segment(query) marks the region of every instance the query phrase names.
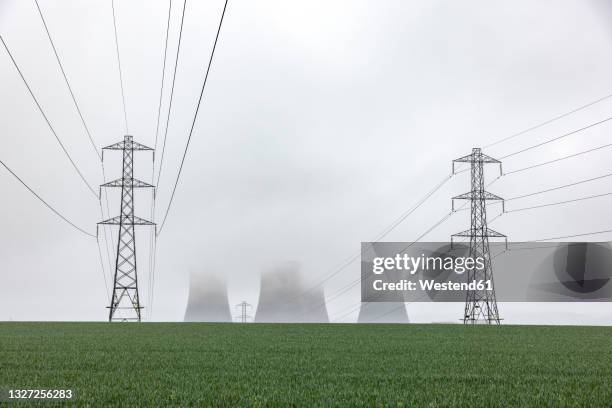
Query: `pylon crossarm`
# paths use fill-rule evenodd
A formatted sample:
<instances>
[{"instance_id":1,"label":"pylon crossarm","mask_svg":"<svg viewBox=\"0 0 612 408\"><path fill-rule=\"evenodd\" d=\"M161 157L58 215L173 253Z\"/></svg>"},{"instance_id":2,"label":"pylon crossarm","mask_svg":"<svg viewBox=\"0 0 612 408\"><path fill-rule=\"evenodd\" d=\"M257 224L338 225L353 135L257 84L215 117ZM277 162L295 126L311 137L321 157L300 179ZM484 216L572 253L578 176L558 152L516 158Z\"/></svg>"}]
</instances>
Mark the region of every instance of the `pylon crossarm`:
<instances>
[{"instance_id":1,"label":"pylon crossarm","mask_svg":"<svg viewBox=\"0 0 612 408\"><path fill-rule=\"evenodd\" d=\"M125 187L142 188L153 188L154 186L150 184L134 178L131 179L131 183L127 180L125 180L129 182L125 183L123 179L117 179L106 183L101 185L101 187L122 187L127 186Z\"/></svg>"},{"instance_id":2,"label":"pylon crossarm","mask_svg":"<svg viewBox=\"0 0 612 408\"><path fill-rule=\"evenodd\" d=\"M507 238L507 236L489 228L486 228L485 236L489 237L506 238Z\"/></svg>"},{"instance_id":3,"label":"pylon crossarm","mask_svg":"<svg viewBox=\"0 0 612 408\"><path fill-rule=\"evenodd\" d=\"M485 191L479 192L481 191L471 191L451 198L454 200L458 199L465 200L474 200L478 199L487 200L502 200L504 199L492 193Z\"/></svg>"},{"instance_id":4,"label":"pylon crossarm","mask_svg":"<svg viewBox=\"0 0 612 408\"><path fill-rule=\"evenodd\" d=\"M108 146L102 148L102 150L123 150L124 148L124 142L122 141L123 142L118 142Z\"/></svg>"},{"instance_id":5,"label":"pylon crossarm","mask_svg":"<svg viewBox=\"0 0 612 408\"><path fill-rule=\"evenodd\" d=\"M102 148L105 150L123 150L128 149L142 151L152 151L153 149L140 143L133 141L130 142L122 141Z\"/></svg>"},{"instance_id":6,"label":"pylon crossarm","mask_svg":"<svg viewBox=\"0 0 612 408\"><path fill-rule=\"evenodd\" d=\"M121 225L119 224L128 225L148 225L152 226L157 224L141 218L133 215L133 223L130 219L130 217L124 216L122 221L119 215L111 218L98 223L98 224L111 225Z\"/></svg>"},{"instance_id":7,"label":"pylon crossarm","mask_svg":"<svg viewBox=\"0 0 612 408\"><path fill-rule=\"evenodd\" d=\"M500 161L489 156L483 153L477 155L471 154L467 155L454 160L452 161L455 162L459 162L476 163L480 162L485 163L501 163Z\"/></svg>"},{"instance_id":8,"label":"pylon crossarm","mask_svg":"<svg viewBox=\"0 0 612 408\"><path fill-rule=\"evenodd\" d=\"M473 232L468 230L469 231L463 231L456 234L451 235L451 239L454 237L460 237L467 238L471 237L484 238L486 237L491 238L506 238L506 236L496 231L487 228L487 230L482 233Z\"/></svg>"},{"instance_id":9,"label":"pylon crossarm","mask_svg":"<svg viewBox=\"0 0 612 408\"><path fill-rule=\"evenodd\" d=\"M154 149L144 145L137 142L132 142L132 149L134 150L138 150L153 151Z\"/></svg>"},{"instance_id":10,"label":"pylon crossarm","mask_svg":"<svg viewBox=\"0 0 612 408\"><path fill-rule=\"evenodd\" d=\"M467 231L464 231L451 235L451 239L455 237L469 237L472 235L470 230L465 230Z\"/></svg>"},{"instance_id":11,"label":"pylon crossarm","mask_svg":"<svg viewBox=\"0 0 612 408\"><path fill-rule=\"evenodd\" d=\"M99 225L119 225L120 223L120 217L118 216L116 216L109 219L101 221L102 222L96 223Z\"/></svg>"},{"instance_id":12,"label":"pylon crossarm","mask_svg":"<svg viewBox=\"0 0 612 408\"><path fill-rule=\"evenodd\" d=\"M134 216L134 225L156 225L156 224L150 221L143 219L139 217Z\"/></svg>"},{"instance_id":13,"label":"pylon crossarm","mask_svg":"<svg viewBox=\"0 0 612 408\"><path fill-rule=\"evenodd\" d=\"M127 307L116 307L116 309L125 309L130 310L135 308L131 306ZM145 307L143 306L138 306L139 309L143 309ZM123 320L125 319L129 319L127 318L116 318L119 319ZM107 308L109 308L108 306Z\"/></svg>"}]
</instances>

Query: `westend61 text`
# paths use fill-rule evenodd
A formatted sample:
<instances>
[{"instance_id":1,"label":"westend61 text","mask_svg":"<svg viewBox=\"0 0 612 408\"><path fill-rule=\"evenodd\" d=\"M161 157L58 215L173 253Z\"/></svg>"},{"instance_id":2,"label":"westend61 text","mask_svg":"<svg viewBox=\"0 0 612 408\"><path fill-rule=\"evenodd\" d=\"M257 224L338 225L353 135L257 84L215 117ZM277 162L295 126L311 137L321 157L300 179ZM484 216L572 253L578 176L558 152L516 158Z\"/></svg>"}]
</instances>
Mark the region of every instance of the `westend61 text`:
<instances>
[{"instance_id":1,"label":"westend61 text","mask_svg":"<svg viewBox=\"0 0 612 408\"><path fill-rule=\"evenodd\" d=\"M373 283L374 290L379 291L409 291L424 290L429 291L433 290L438 291L457 291L480 290L485 290L489 291L493 290L493 285L491 280L476 280L469 282L454 282L450 281L446 282L437 282L432 279L426 280L420 279L416 281L401 280L397 282L385 282L381 280L375 280Z\"/></svg>"}]
</instances>

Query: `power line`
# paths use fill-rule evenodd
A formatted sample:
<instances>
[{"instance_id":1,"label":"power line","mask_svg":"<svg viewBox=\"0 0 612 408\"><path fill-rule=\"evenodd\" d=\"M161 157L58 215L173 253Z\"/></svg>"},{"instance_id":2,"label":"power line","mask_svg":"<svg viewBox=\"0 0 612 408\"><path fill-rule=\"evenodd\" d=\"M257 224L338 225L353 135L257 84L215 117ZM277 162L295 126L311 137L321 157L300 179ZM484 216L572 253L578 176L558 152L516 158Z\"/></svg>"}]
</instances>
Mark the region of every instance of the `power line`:
<instances>
[{"instance_id":1,"label":"power line","mask_svg":"<svg viewBox=\"0 0 612 408\"><path fill-rule=\"evenodd\" d=\"M553 118L540 123L533 126L529 128L514 134L501 139L495 142L489 144L483 147L483 150L494 146L524 134L554 122L575 113L608 99L612 97L612 93L605 96L581 106L568 112L562 114Z\"/></svg>"},{"instance_id":2,"label":"power line","mask_svg":"<svg viewBox=\"0 0 612 408\"><path fill-rule=\"evenodd\" d=\"M155 285L156 262L157 254L157 236L153 230L151 234L152 246L152 256L150 260L151 265L151 279L150 286L151 286L150 290L151 296L150 294L149 313L149 319L152 319L154 301Z\"/></svg>"},{"instance_id":3,"label":"power line","mask_svg":"<svg viewBox=\"0 0 612 408\"><path fill-rule=\"evenodd\" d=\"M97 245L100 263L104 281L107 298L110 305L110 292L108 287L108 283L106 277L106 276L103 259L102 257L102 253L99 240L97 238Z\"/></svg>"},{"instance_id":4,"label":"power line","mask_svg":"<svg viewBox=\"0 0 612 408\"><path fill-rule=\"evenodd\" d=\"M112 271L112 263L109 246L108 243L108 239L106 227L104 224L102 229L104 238L107 257L107 258L109 265L109 274L112 274L111 269ZM102 203L102 199L98 200L100 211L100 212L102 219L105 219ZM107 210L109 214L109 218L110 216L110 212L108 209L108 196L106 193L105 197L106 197ZM98 242L98 246L99 244L99 240L97 236ZM104 176L104 180L106 183L106 180ZM111 237L112 239L112 235L111 233Z\"/></svg>"},{"instance_id":5,"label":"power line","mask_svg":"<svg viewBox=\"0 0 612 408\"><path fill-rule=\"evenodd\" d=\"M97 236L86 231L75 224L63 215L61 213L48 203L30 187L0 159L0 164L9 172L31 193L41 202L49 209L53 212L64 221L80 232L90 237L97 238Z\"/></svg>"},{"instance_id":6,"label":"power line","mask_svg":"<svg viewBox=\"0 0 612 408\"><path fill-rule=\"evenodd\" d=\"M108 243L107 232L108 225L103 225L102 229L104 237L106 250L107 255L109 264L109 274L112 269L112 262ZM108 197L108 191L105 190L103 195L104 197L108 217L110 217L110 209ZM100 212L102 219L105 219L104 212L102 204L102 192L100 192L99 202ZM102 171L103 179L105 185L107 181L104 162L101 159L100 163ZM109 233L108 233L113 241L112 228Z\"/></svg>"},{"instance_id":7,"label":"power line","mask_svg":"<svg viewBox=\"0 0 612 408\"><path fill-rule=\"evenodd\" d=\"M195 112L189 134L176 179L168 205L159 230L158 235L162 232L164 226L170 210L175 194L183 167L192 136L203 95L212 63L213 58L222 25L228 2L228 0L225 0L223 9L218 27L206 72L201 90Z\"/></svg>"},{"instance_id":8,"label":"power line","mask_svg":"<svg viewBox=\"0 0 612 408\"><path fill-rule=\"evenodd\" d=\"M149 319L152 319L154 296L155 281L157 244L155 231L151 229L150 234L149 257L149 267L150 271L149 286L149 304L148 313ZM154 150L157 151L159 128L164 87L167 55L169 34L172 6L172 0L169 0L169 4L163 58L163 62L160 89L160 93L157 117L156 126ZM156 195L153 194L150 210L151 214L151 221L155 223L155 213ZM152 162L151 184L155 184L155 156ZM185 3L183 9L183 16L184 14ZM181 32L182 30L182 22L181 24Z\"/></svg>"},{"instance_id":9,"label":"power line","mask_svg":"<svg viewBox=\"0 0 612 408\"><path fill-rule=\"evenodd\" d=\"M538 167L558 162L567 159L575 157L612 146L612 143L607 144L573 154L549 161L539 163L523 168L504 173L504 176L532 169Z\"/></svg>"},{"instance_id":10,"label":"power line","mask_svg":"<svg viewBox=\"0 0 612 408\"><path fill-rule=\"evenodd\" d=\"M168 44L169 32L171 14L172 6L172 0L169 0L169 4L167 22L164 50L163 64L161 80L160 91L159 103L158 108L156 130L155 135L155 139L154 150L157 150L159 127L160 121L163 91L165 76L166 65ZM181 28L182 31L182 25Z\"/></svg>"},{"instance_id":11,"label":"power line","mask_svg":"<svg viewBox=\"0 0 612 408\"><path fill-rule=\"evenodd\" d=\"M539 249L554 248L558 248L558 245L548 245L546 246L538 246L519 248L509 248L508 251L512 251L529 250Z\"/></svg>"},{"instance_id":12,"label":"power line","mask_svg":"<svg viewBox=\"0 0 612 408\"><path fill-rule=\"evenodd\" d=\"M163 141L162 146L162 150L158 172L157 183L154 184L159 185L163 164L165 154L165 150L169 125L170 116L171 116L173 97L175 85L176 76L178 68L179 57L180 53L182 36L184 21L186 5L187 0L184 0L180 26L178 42L173 75L171 86L171 90L166 122Z\"/></svg>"},{"instance_id":13,"label":"power line","mask_svg":"<svg viewBox=\"0 0 612 408\"><path fill-rule=\"evenodd\" d=\"M578 198L569 200L550 203L539 205L528 207L520 208L512 210L507 210L506 213L510 213L524 211L528 210L541 208L553 206L566 204L596 198L612 195L612 192Z\"/></svg>"},{"instance_id":14,"label":"power line","mask_svg":"<svg viewBox=\"0 0 612 408\"><path fill-rule=\"evenodd\" d=\"M150 273L149 282L149 303L148 314L150 320L152 318L154 293L155 268L156 250L157 252L156 235L153 227L150 232L149 255L149 269ZM154 215L155 211L155 193L153 193L150 210L151 216L151 222L155 223L155 219ZM154 161L153 163L153 169L154 167ZM153 179L151 183L153 184Z\"/></svg>"},{"instance_id":15,"label":"power line","mask_svg":"<svg viewBox=\"0 0 612 408\"><path fill-rule=\"evenodd\" d=\"M121 62L119 49L118 38L117 26L115 13L114 0L111 0L112 13L113 17L114 33L118 66L120 83L124 115L126 131L129 135L129 130L128 123L125 96L123 81L123 78Z\"/></svg>"},{"instance_id":16,"label":"power line","mask_svg":"<svg viewBox=\"0 0 612 408\"><path fill-rule=\"evenodd\" d=\"M526 241L517 242L514 244L520 243L539 242L555 240L562 239L572 238L586 236L597 235L612 232L612 229L607 229L609 230L605 230L585 233L569 235L563 236L551 237Z\"/></svg>"},{"instance_id":17,"label":"power line","mask_svg":"<svg viewBox=\"0 0 612 408\"><path fill-rule=\"evenodd\" d=\"M504 200L506 202L524 198L533 196L565 188L574 186L593 181L605 178L612 176L612 173L608 173L603 175L583 180L563 185L555 187L537 191L530 193L522 195L511 197ZM492 205L501 204L500 200L488 205ZM463 208L455 211L465 211L470 208Z\"/></svg>"},{"instance_id":18,"label":"power line","mask_svg":"<svg viewBox=\"0 0 612 408\"><path fill-rule=\"evenodd\" d=\"M43 25L64 80L84 129L94 151L100 161L104 183L106 183L106 178L104 166L101 155L97 148L92 135L88 127L69 81L58 52L49 30L48 26L44 17L42 10L39 5L38 0L34 0L36 6ZM106 226L103 229L105 240L106 253L110 268L111 266L110 251L108 245ZM103 219L104 217L104 213L101 201L99 201L100 212ZM108 196L105 195L107 210L108 208ZM102 266L104 268L103 263Z\"/></svg>"},{"instance_id":19,"label":"power line","mask_svg":"<svg viewBox=\"0 0 612 408\"><path fill-rule=\"evenodd\" d=\"M88 182L70 155L53 127L25 78L20 68L16 62L13 56L3 38L0 34L0 40L4 47L12 62L19 74L28 91L33 99L49 128L66 156L79 176L93 195L98 199L98 195Z\"/></svg>"},{"instance_id":20,"label":"power line","mask_svg":"<svg viewBox=\"0 0 612 408\"><path fill-rule=\"evenodd\" d=\"M522 195L509 198L504 201L510 201L528 197L532 196L565 188L578 185L585 183L605 178L612 176L612 173L608 173L603 175L575 182L559 186Z\"/></svg>"},{"instance_id":21,"label":"power line","mask_svg":"<svg viewBox=\"0 0 612 408\"><path fill-rule=\"evenodd\" d=\"M153 291L154 283L154 274L155 270L154 263L154 252L156 248L153 241L155 236L156 235L152 227L149 236L149 285L148 302L149 306L147 312L149 320L152 316ZM154 216L154 202L155 198L152 196L151 213L151 222L155 223ZM155 196L155 194L152 195Z\"/></svg>"},{"instance_id":22,"label":"power line","mask_svg":"<svg viewBox=\"0 0 612 408\"><path fill-rule=\"evenodd\" d=\"M65 82L67 86L73 102L84 128L91 143L91 145L95 152L98 156L100 160L102 159L101 155L97 148L92 136L85 121L71 86L67 77L67 75L62 64L58 53L44 17L41 9L39 5L38 0L34 0L44 27L57 61Z\"/></svg>"},{"instance_id":23,"label":"power line","mask_svg":"<svg viewBox=\"0 0 612 408\"><path fill-rule=\"evenodd\" d=\"M612 116L605 119L588 125L570 132L545 141L528 147L501 157L500 160L506 159L506 158L514 156L533 149L547 144L564 138L599 125L607 122L612 120Z\"/></svg>"},{"instance_id":24,"label":"power line","mask_svg":"<svg viewBox=\"0 0 612 408\"><path fill-rule=\"evenodd\" d=\"M559 248L559 243L554 244L556 245L533 246L529 247L515 248L510 248L506 251L503 252L513 251L532 250L544 249ZM605 241L609 243L611 241ZM593 235L591 234L586 234L589 235Z\"/></svg>"},{"instance_id":25,"label":"power line","mask_svg":"<svg viewBox=\"0 0 612 408\"><path fill-rule=\"evenodd\" d=\"M425 203L428 199L448 182L453 176L453 174L449 174L451 175L446 176L418 202L414 206L404 213L397 219L378 236L373 242L379 241L387 235L405 220L409 216L413 213Z\"/></svg>"}]
</instances>

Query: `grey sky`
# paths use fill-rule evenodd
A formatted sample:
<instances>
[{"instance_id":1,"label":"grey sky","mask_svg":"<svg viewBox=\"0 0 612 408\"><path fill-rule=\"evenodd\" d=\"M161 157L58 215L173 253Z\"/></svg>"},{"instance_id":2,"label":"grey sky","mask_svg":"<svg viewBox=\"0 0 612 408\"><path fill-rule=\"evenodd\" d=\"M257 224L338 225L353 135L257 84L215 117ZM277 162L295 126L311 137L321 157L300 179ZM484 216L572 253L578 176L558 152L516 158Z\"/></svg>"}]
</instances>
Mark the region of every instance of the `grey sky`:
<instances>
[{"instance_id":1,"label":"grey sky","mask_svg":"<svg viewBox=\"0 0 612 408\"><path fill-rule=\"evenodd\" d=\"M305 273L317 280L375 236L450 171L450 160L469 153L473 146L484 145L612 92L612 14L605 1L404 1L230 1L209 82L173 208L159 241L154 320L180 320L184 315L190 271L210 271L226 275L231 305L245 299L256 306L261 270L276 263L297 259ZM31 320L104 320L107 306L95 240L77 233L54 216L2 170L0 177L3 193L0 222L0 319ZM119 141L125 132L114 43L110 1L39 1L90 129L99 147ZM0 51L2 160L76 223L93 232L100 216L97 204L62 153L5 53ZM0 30L62 140L93 185L103 182L99 164L80 123L56 63L33 1L0 0ZM130 133L142 144L154 145L167 1L115 1ZM188 2L172 114L158 198L158 218L166 207L192 117L223 1ZM505 215L495 222L495 228L516 241L608 229L609 197L556 208ZM499 180L490 191L510 197L610 172L609 151L605 150ZM541 314L524 312L520 305L500 305L500 313L511 323L612 323L612 313L606 305L538 305ZM450 211L450 197L469 188L466 173L456 177L386 238L390 241L410 241ZM504 161L508 171L610 142L608 123ZM612 100L486 151L498 157L610 116ZM520 207L609 191L609 179L510 204ZM408 306L411 321L456 321L461 309L425 304ZM466 227L468 214L457 214L426 237L428 241L443 240ZM182 1L174 0L167 77L172 75ZM138 235L141 288L148 287L148 230ZM327 283L328 296L360 275L357 262ZM358 287L328 305L332 319L359 299ZM138 157L136 174L150 181L151 159L145 152ZM119 177L119 158L108 154L107 177ZM139 215L147 218L149 194L137 195ZM119 195L111 192L111 213L117 214Z\"/></svg>"}]
</instances>

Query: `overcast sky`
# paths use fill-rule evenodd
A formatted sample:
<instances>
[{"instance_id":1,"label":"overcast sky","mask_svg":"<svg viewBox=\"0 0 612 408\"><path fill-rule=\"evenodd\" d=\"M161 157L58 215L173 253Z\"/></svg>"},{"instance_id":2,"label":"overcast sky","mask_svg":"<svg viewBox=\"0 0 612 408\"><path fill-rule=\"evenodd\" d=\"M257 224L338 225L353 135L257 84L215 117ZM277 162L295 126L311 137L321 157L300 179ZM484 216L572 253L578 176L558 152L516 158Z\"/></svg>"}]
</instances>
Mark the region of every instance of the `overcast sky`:
<instances>
[{"instance_id":1,"label":"overcast sky","mask_svg":"<svg viewBox=\"0 0 612 408\"><path fill-rule=\"evenodd\" d=\"M230 0L203 102L172 210L159 240L153 320L182 320L185 310L190 272L217 273L227 278L231 305L244 299L256 305L261 270L292 259L301 263L303 272L316 281L357 251L450 172L451 160L612 92L612 11L604 0L488 1L334 1ZM0 320L105 320L107 302L96 242L59 220L6 172L1 169L0 266ZM99 148L119 141L125 133L110 1L38 0L88 126ZM0 50L0 128L2 140L0 158L40 194L78 225L93 233L101 217L98 203L70 165L36 107L4 50ZM92 186L103 182L99 164L67 91L33 0L0 0L0 31L65 146ZM115 0L129 131L139 143L154 146L168 1ZM188 1L163 168L158 193L156 219L164 215L184 147L224 1ZM494 229L520 241L610 229L610 197L565 206L508 214L495 221ZM609 149L506 177L490 188L494 194L510 197L612 172ZM534 312L516 304L500 306L500 313L511 323L569 323L612 324L610 305L537 305ZM455 177L385 239L410 242L450 211L450 196L469 190L468 173ZM503 161L508 171L609 143L612 121ZM499 157L611 116L612 98L586 110L487 150L488 154ZM603 180L507 204L510 209L611 191L608 178ZM160 143L163 136L183 1L173 0ZM457 321L463 305L408 305L411 321ZM143 228L138 234L141 301L149 309L149 231ZM468 227L468 213L457 213L425 238L442 241ZM328 297L359 276L358 262L329 281L325 288ZM327 305L332 319L360 301L358 287ZM151 154L139 153L135 177L151 180ZM150 193L137 192L137 215L149 219ZM109 180L120 176L119 156L110 152L105 163ZM119 194L109 192L111 216L118 214ZM608 242L612 234L587 238ZM356 313L342 319L352 322Z\"/></svg>"}]
</instances>

